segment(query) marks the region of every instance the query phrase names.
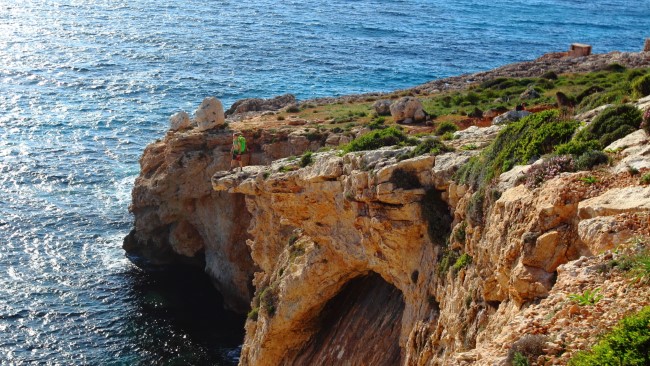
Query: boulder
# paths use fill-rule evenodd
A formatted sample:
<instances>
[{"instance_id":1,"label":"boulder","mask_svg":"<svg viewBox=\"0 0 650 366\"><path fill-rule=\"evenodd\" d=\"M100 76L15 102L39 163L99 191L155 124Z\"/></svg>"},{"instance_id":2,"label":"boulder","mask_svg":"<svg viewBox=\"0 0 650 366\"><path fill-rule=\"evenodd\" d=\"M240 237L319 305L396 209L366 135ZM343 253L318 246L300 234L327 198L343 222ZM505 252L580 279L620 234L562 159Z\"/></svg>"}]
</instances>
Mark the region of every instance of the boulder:
<instances>
[{"instance_id":1,"label":"boulder","mask_svg":"<svg viewBox=\"0 0 650 366\"><path fill-rule=\"evenodd\" d=\"M423 109L421 102L417 98L411 97L404 97L390 105L390 112L393 118L397 122L401 122L405 120L410 119L416 122L421 122L425 120L426 114Z\"/></svg>"},{"instance_id":2,"label":"boulder","mask_svg":"<svg viewBox=\"0 0 650 366\"><path fill-rule=\"evenodd\" d=\"M387 116L391 114L390 107L392 102L389 100L378 100L372 106L377 114L377 115L382 116Z\"/></svg>"},{"instance_id":3,"label":"boulder","mask_svg":"<svg viewBox=\"0 0 650 366\"><path fill-rule=\"evenodd\" d=\"M579 203L578 208L578 214L581 219L588 219L600 216L610 216L628 212L635 212L650 211L650 187L630 186L632 187L616 188L612 189L599 196L585 200Z\"/></svg>"},{"instance_id":4,"label":"boulder","mask_svg":"<svg viewBox=\"0 0 650 366\"><path fill-rule=\"evenodd\" d=\"M272 111L276 111L293 104L296 104L296 99L294 95L290 94L285 94L269 99L253 98L249 98L236 101L225 113L227 116L237 114L251 112Z\"/></svg>"},{"instance_id":5,"label":"boulder","mask_svg":"<svg viewBox=\"0 0 650 366\"><path fill-rule=\"evenodd\" d=\"M204 99L201 104L195 112L194 122L198 127L200 131L205 131L224 124L225 122L225 118L222 103L217 98L209 97Z\"/></svg>"},{"instance_id":6,"label":"boulder","mask_svg":"<svg viewBox=\"0 0 650 366\"><path fill-rule=\"evenodd\" d=\"M517 121L522 118L527 116L531 114L531 112L523 110L521 111L512 110L505 113L494 118L492 123L495 125L503 124L505 123Z\"/></svg>"},{"instance_id":7,"label":"boulder","mask_svg":"<svg viewBox=\"0 0 650 366\"><path fill-rule=\"evenodd\" d=\"M536 99L540 97L540 94L534 88L530 87L529 88L520 94L519 99L521 100L525 100Z\"/></svg>"},{"instance_id":8,"label":"boulder","mask_svg":"<svg viewBox=\"0 0 650 366\"><path fill-rule=\"evenodd\" d=\"M190 118L188 113L184 111L180 111L171 116L169 120L170 124L170 130L176 131L189 128L191 125Z\"/></svg>"},{"instance_id":9,"label":"boulder","mask_svg":"<svg viewBox=\"0 0 650 366\"><path fill-rule=\"evenodd\" d=\"M650 145L648 144L650 138L644 130L638 130L612 143L605 148L605 150L617 151L623 158L615 165L613 169L615 173L620 173L626 171L630 168L639 170L647 168L650 168Z\"/></svg>"}]
</instances>

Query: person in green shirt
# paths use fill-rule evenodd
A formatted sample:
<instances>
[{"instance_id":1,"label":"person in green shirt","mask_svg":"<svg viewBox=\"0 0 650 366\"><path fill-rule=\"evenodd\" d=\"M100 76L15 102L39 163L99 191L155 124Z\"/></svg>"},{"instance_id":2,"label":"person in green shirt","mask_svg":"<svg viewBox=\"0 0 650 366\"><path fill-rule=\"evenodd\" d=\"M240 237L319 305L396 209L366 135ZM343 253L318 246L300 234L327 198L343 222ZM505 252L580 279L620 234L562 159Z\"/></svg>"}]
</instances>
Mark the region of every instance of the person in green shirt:
<instances>
[{"instance_id":1,"label":"person in green shirt","mask_svg":"<svg viewBox=\"0 0 650 366\"><path fill-rule=\"evenodd\" d=\"M246 151L246 140L239 131L238 132L233 133L233 139L231 151L232 157L230 168L232 170L234 165L236 165L236 162L239 162L240 170L241 172L243 169L242 156Z\"/></svg>"}]
</instances>

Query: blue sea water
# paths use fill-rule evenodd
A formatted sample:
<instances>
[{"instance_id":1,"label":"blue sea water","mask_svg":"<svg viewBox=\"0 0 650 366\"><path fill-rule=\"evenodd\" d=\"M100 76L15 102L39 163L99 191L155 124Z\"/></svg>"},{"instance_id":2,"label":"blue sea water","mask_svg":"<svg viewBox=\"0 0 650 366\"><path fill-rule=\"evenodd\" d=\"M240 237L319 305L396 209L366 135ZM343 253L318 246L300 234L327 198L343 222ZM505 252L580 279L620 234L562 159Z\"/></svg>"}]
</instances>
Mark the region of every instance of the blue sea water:
<instances>
[{"instance_id":1,"label":"blue sea water","mask_svg":"<svg viewBox=\"0 0 650 366\"><path fill-rule=\"evenodd\" d=\"M200 275L143 274L126 260L120 246L133 221L127 210L132 184L139 171L138 158L147 143L165 134L168 116L181 109L192 112L205 96L217 96L227 105L244 97L270 97L289 92L301 99L404 88L438 78L488 69L512 62L533 59L546 52L566 50L572 41L592 44L595 52L640 51L645 37L650 37L650 0L486 0L318 1L314 2L253 0L249 1L53 0L0 0L0 364L128 365L135 364L235 364L243 333L241 318L220 309L220 299Z\"/></svg>"}]
</instances>

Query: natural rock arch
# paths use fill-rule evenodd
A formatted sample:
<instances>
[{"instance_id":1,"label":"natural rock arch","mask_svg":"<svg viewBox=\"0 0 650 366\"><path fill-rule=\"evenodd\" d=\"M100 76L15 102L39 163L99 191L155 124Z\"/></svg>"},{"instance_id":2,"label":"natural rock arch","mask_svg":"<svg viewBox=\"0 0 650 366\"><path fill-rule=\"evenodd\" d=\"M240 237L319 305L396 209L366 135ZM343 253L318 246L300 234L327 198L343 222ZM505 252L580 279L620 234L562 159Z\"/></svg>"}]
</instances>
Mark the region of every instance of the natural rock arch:
<instances>
[{"instance_id":1,"label":"natural rock arch","mask_svg":"<svg viewBox=\"0 0 650 366\"><path fill-rule=\"evenodd\" d=\"M348 364L393 365L400 364L403 356L399 343L403 315L405 304L401 291L387 282L378 274L372 273L350 280L338 294L328 301L315 323L317 330L313 335L288 363L295 365L320 364Z\"/></svg>"}]
</instances>

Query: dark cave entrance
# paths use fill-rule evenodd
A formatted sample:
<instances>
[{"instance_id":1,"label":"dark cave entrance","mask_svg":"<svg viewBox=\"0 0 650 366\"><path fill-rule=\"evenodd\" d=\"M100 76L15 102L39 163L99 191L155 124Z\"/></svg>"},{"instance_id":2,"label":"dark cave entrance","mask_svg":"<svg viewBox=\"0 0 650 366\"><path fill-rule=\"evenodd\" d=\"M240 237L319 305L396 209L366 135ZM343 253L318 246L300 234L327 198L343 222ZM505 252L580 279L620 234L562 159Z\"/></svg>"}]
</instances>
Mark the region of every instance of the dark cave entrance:
<instances>
[{"instance_id":1,"label":"dark cave entrance","mask_svg":"<svg viewBox=\"0 0 650 366\"><path fill-rule=\"evenodd\" d=\"M396 365L401 363L402 353L399 343L403 311L405 306L402 293L376 273L356 278L347 283L339 293L327 303L316 322L317 331L298 353L294 365L339 364L343 361L347 364Z\"/></svg>"}]
</instances>

